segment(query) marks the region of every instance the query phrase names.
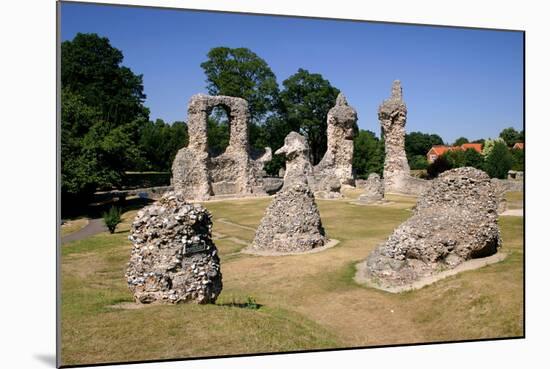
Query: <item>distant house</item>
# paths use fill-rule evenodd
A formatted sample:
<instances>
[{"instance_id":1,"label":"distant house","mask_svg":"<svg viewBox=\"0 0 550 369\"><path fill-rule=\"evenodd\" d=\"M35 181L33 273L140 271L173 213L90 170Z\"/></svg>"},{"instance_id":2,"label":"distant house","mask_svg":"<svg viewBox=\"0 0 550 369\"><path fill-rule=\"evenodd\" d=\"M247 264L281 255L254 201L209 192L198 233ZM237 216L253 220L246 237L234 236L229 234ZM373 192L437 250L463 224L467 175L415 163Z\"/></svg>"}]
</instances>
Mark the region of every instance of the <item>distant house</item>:
<instances>
[{"instance_id":1,"label":"distant house","mask_svg":"<svg viewBox=\"0 0 550 369\"><path fill-rule=\"evenodd\" d=\"M524 149L524 143L522 142L518 142L514 144L513 149L525 150Z\"/></svg>"},{"instance_id":2,"label":"distant house","mask_svg":"<svg viewBox=\"0 0 550 369\"><path fill-rule=\"evenodd\" d=\"M473 149L479 153L482 153L482 143L466 143L459 146L454 146L438 145L434 146L428 151L427 155L427 159L428 163L432 163L439 157L444 154L448 151L465 151L468 149Z\"/></svg>"}]
</instances>

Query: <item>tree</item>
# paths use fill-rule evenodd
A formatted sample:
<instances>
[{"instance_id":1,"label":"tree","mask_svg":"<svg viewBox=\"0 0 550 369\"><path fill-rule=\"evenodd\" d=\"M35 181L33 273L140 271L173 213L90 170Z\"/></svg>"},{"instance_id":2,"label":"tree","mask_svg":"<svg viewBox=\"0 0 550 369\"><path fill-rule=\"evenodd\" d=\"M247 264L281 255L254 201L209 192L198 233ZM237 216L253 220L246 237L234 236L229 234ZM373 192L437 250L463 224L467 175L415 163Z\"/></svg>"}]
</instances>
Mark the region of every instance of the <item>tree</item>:
<instances>
[{"instance_id":1,"label":"tree","mask_svg":"<svg viewBox=\"0 0 550 369\"><path fill-rule=\"evenodd\" d=\"M427 169L427 168L429 164L427 160L425 155L414 155L411 159L409 163L410 167L410 169L415 170L420 170Z\"/></svg>"},{"instance_id":2,"label":"tree","mask_svg":"<svg viewBox=\"0 0 550 369\"><path fill-rule=\"evenodd\" d=\"M353 167L357 177L366 179L370 173L377 173L382 176L384 161L384 143L377 138L373 132L366 130L360 130L354 139L354 146Z\"/></svg>"},{"instance_id":3,"label":"tree","mask_svg":"<svg viewBox=\"0 0 550 369\"><path fill-rule=\"evenodd\" d=\"M167 124L161 119L157 119L155 122L149 121L140 127L139 142L139 147L144 157L145 166L139 169L145 170L164 171L170 171L174 157L179 149L187 145L188 141L187 125L183 122L175 122L171 125Z\"/></svg>"},{"instance_id":4,"label":"tree","mask_svg":"<svg viewBox=\"0 0 550 369\"><path fill-rule=\"evenodd\" d=\"M453 146L460 146L464 144L469 142L467 138L463 137L461 137L457 139L453 144Z\"/></svg>"},{"instance_id":5,"label":"tree","mask_svg":"<svg viewBox=\"0 0 550 369\"><path fill-rule=\"evenodd\" d=\"M430 134L419 132L412 132L405 135L405 148L408 160L411 162L413 157L418 155L425 156L433 145L443 145L443 141L441 137L435 134Z\"/></svg>"},{"instance_id":6,"label":"tree","mask_svg":"<svg viewBox=\"0 0 550 369\"><path fill-rule=\"evenodd\" d=\"M100 37L96 34L79 34L72 41L63 41L61 49L61 167L62 195L64 199L82 200L99 188L108 188L120 185L126 171L144 164L137 144L139 136L139 128L148 120L148 110L143 104L144 99L142 78L120 64L123 58L121 51L112 47L108 39ZM63 201L65 205L74 201Z\"/></svg>"},{"instance_id":7,"label":"tree","mask_svg":"<svg viewBox=\"0 0 550 369\"><path fill-rule=\"evenodd\" d=\"M483 169L484 165L484 159L482 155L482 154L471 148L468 148L464 153L464 166L468 166L473 167L479 169Z\"/></svg>"},{"instance_id":8,"label":"tree","mask_svg":"<svg viewBox=\"0 0 550 369\"><path fill-rule=\"evenodd\" d=\"M129 68L122 66L123 56L121 51L111 46L109 40L94 33L90 34L78 33L72 41L64 41L61 45L61 85L64 90L80 96L84 104L98 109L103 120L110 122L116 126L133 121L138 118L147 118L149 113L148 109L143 104L146 96L143 92L143 76L134 74Z\"/></svg>"},{"instance_id":9,"label":"tree","mask_svg":"<svg viewBox=\"0 0 550 369\"><path fill-rule=\"evenodd\" d=\"M284 87L280 94L283 118L288 122L287 128L304 134L310 147L311 156L313 164L317 164L322 158L326 150L327 144L326 132L327 128L326 120L328 111L335 105L339 90L331 85L329 81L323 78L321 74L311 73L306 70L300 68L295 74L291 76L282 83Z\"/></svg>"},{"instance_id":10,"label":"tree","mask_svg":"<svg viewBox=\"0 0 550 369\"><path fill-rule=\"evenodd\" d=\"M512 165L511 169L513 170L520 171L524 171L524 165L525 167L524 161L525 159L524 154L524 150L518 149L513 149L510 151L512 155Z\"/></svg>"},{"instance_id":11,"label":"tree","mask_svg":"<svg viewBox=\"0 0 550 369\"><path fill-rule=\"evenodd\" d=\"M244 98L248 101L251 117L254 124L261 124L268 113L274 111L278 104L278 94L279 90L275 75L265 61L248 48L214 47L207 54L208 59L200 65L207 76L207 91L213 95L225 95Z\"/></svg>"},{"instance_id":12,"label":"tree","mask_svg":"<svg viewBox=\"0 0 550 369\"><path fill-rule=\"evenodd\" d=\"M502 130L499 136L500 138L504 140L504 141L508 147L512 147L515 143L519 142L523 142L523 131L519 132L514 129L513 127L509 127Z\"/></svg>"},{"instance_id":13,"label":"tree","mask_svg":"<svg viewBox=\"0 0 550 369\"><path fill-rule=\"evenodd\" d=\"M513 162L513 157L505 143L496 141L490 153L486 156L485 165L485 170L491 178L499 178L504 179L507 177L508 171L512 168Z\"/></svg>"},{"instance_id":14,"label":"tree","mask_svg":"<svg viewBox=\"0 0 550 369\"><path fill-rule=\"evenodd\" d=\"M461 150L449 150L442 155L446 160L450 167L451 168L456 168L465 166L465 152Z\"/></svg>"},{"instance_id":15,"label":"tree","mask_svg":"<svg viewBox=\"0 0 550 369\"><path fill-rule=\"evenodd\" d=\"M505 142L501 137L494 139L486 139L483 146L482 155L486 158L489 156L494 147L496 143L501 143L505 144Z\"/></svg>"},{"instance_id":16,"label":"tree","mask_svg":"<svg viewBox=\"0 0 550 369\"><path fill-rule=\"evenodd\" d=\"M434 178L438 176L440 174L452 168L451 164L449 163L447 159L448 157L445 155L443 155L438 157L435 161L430 164L427 169L427 172L430 177L430 178Z\"/></svg>"}]
</instances>

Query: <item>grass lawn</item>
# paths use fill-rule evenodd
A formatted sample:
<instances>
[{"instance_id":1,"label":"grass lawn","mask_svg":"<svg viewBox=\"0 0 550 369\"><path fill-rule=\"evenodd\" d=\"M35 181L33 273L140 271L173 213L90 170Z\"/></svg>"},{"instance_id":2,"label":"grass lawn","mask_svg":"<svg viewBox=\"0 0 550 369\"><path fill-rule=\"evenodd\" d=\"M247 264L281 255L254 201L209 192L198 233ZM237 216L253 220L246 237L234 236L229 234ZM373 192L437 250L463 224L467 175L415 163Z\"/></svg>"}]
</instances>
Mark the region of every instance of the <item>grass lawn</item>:
<instances>
[{"instance_id":1,"label":"grass lawn","mask_svg":"<svg viewBox=\"0 0 550 369\"><path fill-rule=\"evenodd\" d=\"M513 191L505 193L504 197L506 200L508 209L522 209L523 207L523 192L519 191L520 192L511 192Z\"/></svg>"},{"instance_id":2,"label":"grass lawn","mask_svg":"<svg viewBox=\"0 0 550 369\"><path fill-rule=\"evenodd\" d=\"M75 232L85 227L88 223L88 219L84 218L80 218L76 219L68 220L61 226L61 235L62 237Z\"/></svg>"},{"instance_id":3,"label":"grass lawn","mask_svg":"<svg viewBox=\"0 0 550 369\"><path fill-rule=\"evenodd\" d=\"M137 309L122 309L123 304L133 301L123 276L132 248L126 237L135 211L124 213L124 222L113 235L104 233L62 246L62 359L63 365L123 361L301 350L312 349L518 336L523 335L523 217L500 217L504 251L510 255L502 262L450 277L420 290L395 295L354 284L355 264L363 259L401 223L410 216L415 198L392 196L389 204L377 206L354 205L348 200L317 200L328 237L342 241L336 246L320 253L290 256L264 257L237 253L251 240L270 198L203 203L214 215L214 231L219 238L215 241L220 251L224 287L216 305L147 306ZM256 310L240 307L233 303L244 303L250 295L262 306Z\"/></svg>"}]
</instances>

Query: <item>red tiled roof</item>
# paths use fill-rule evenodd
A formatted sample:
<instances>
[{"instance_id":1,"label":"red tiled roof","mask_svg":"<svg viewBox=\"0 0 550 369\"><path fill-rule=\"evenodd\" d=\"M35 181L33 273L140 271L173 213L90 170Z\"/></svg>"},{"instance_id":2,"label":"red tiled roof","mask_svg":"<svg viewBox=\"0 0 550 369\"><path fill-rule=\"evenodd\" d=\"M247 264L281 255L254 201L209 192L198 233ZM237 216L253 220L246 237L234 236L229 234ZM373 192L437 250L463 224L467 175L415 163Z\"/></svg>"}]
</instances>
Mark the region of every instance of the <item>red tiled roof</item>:
<instances>
[{"instance_id":1,"label":"red tiled roof","mask_svg":"<svg viewBox=\"0 0 550 369\"><path fill-rule=\"evenodd\" d=\"M462 144L461 147L464 151L468 149L473 149L479 153L483 152L482 151L482 144L480 143L464 143L466 144Z\"/></svg>"},{"instance_id":2,"label":"red tiled roof","mask_svg":"<svg viewBox=\"0 0 550 369\"><path fill-rule=\"evenodd\" d=\"M523 150L524 148L524 143L522 142L517 142L519 143L515 143L513 147L515 149L519 149Z\"/></svg>"},{"instance_id":3,"label":"red tiled roof","mask_svg":"<svg viewBox=\"0 0 550 369\"><path fill-rule=\"evenodd\" d=\"M438 146L434 146L429 150L432 151L433 149L433 153L439 156L443 155L446 152L450 149L450 147L443 145L436 145Z\"/></svg>"},{"instance_id":4,"label":"red tiled roof","mask_svg":"<svg viewBox=\"0 0 550 369\"><path fill-rule=\"evenodd\" d=\"M479 153L483 152L482 151L482 144L478 143L466 143L460 146L450 146L440 145L432 146L428 153L437 154L435 155L440 156L444 154L445 152L450 151L456 151L460 150L465 151L468 149L473 149Z\"/></svg>"}]
</instances>

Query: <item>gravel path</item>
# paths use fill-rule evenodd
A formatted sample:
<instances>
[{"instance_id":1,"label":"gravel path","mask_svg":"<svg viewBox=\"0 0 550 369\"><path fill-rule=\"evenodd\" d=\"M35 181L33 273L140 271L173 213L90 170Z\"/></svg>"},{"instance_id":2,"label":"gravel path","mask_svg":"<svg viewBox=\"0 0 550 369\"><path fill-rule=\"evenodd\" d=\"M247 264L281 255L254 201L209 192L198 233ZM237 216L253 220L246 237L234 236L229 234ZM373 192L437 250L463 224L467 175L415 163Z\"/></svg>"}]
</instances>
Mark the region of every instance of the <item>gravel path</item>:
<instances>
[{"instance_id":1,"label":"gravel path","mask_svg":"<svg viewBox=\"0 0 550 369\"><path fill-rule=\"evenodd\" d=\"M99 233L108 231L108 230L104 223L102 217L97 219L90 219L87 225L81 229L73 233L71 233L61 238L61 242L62 244L83 239L94 235Z\"/></svg>"}]
</instances>

